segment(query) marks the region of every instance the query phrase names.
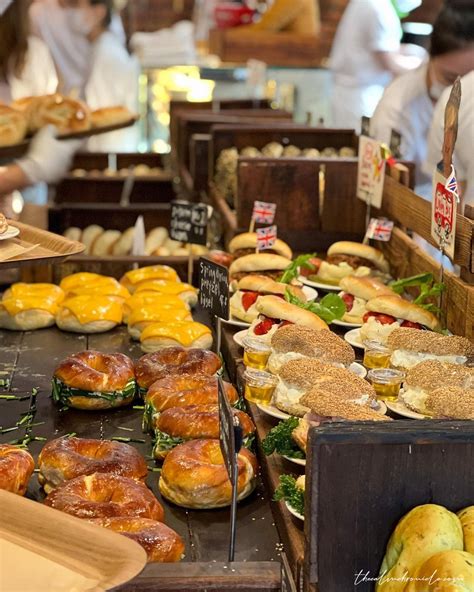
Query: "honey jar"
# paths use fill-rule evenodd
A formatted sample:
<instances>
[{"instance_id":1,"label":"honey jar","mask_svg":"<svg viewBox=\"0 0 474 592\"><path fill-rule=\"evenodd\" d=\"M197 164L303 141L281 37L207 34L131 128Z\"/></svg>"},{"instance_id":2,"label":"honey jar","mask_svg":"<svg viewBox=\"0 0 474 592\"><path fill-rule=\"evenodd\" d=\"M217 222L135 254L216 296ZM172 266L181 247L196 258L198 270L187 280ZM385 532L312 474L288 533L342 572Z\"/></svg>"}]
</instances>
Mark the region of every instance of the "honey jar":
<instances>
[{"instance_id":1,"label":"honey jar","mask_svg":"<svg viewBox=\"0 0 474 592\"><path fill-rule=\"evenodd\" d=\"M245 385L244 394L245 399L254 403L265 404L270 404L278 379L273 375L267 372L250 368L247 368L244 374Z\"/></svg>"},{"instance_id":2,"label":"honey jar","mask_svg":"<svg viewBox=\"0 0 474 592\"><path fill-rule=\"evenodd\" d=\"M386 368L377 368L369 371L367 377L374 388L378 399L384 401L397 401L401 385L405 377L405 373L398 370Z\"/></svg>"},{"instance_id":3,"label":"honey jar","mask_svg":"<svg viewBox=\"0 0 474 592\"><path fill-rule=\"evenodd\" d=\"M270 345L258 339L250 337L246 337L243 341L244 353L243 361L245 366L259 370L266 370L268 360L272 350Z\"/></svg>"},{"instance_id":4,"label":"honey jar","mask_svg":"<svg viewBox=\"0 0 474 592\"><path fill-rule=\"evenodd\" d=\"M384 368L388 368L390 365L391 352L388 348L376 341L366 341L364 343L365 349L363 361L364 366L369 369Z\"/></svg>"}]
</instances>

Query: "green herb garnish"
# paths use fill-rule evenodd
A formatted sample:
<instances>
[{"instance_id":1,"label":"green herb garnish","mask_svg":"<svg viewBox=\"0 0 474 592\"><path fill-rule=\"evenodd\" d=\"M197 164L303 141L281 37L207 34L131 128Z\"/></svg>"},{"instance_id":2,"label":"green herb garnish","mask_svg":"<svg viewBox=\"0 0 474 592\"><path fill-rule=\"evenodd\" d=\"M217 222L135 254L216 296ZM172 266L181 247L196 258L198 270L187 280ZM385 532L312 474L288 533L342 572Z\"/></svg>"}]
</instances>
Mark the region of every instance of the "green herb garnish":
<instances>
[{"instance_id":1,"label":"green herb garnish","mask_svg":"<svg viewBox=\"0 0 474 592\"><path fill-rule=\"evenodd\" d=\"M136 393L136 383L134 379L129 380L122 390L118 390L105 392L97 391L89 391L76 388L70 387L54 376L52 382L52 398L55 403L68 407L70 406L69 398L82 397L93 399L103 399L109 402L113 407L122 405L124 401L132 401Z\"/></svg>"},{"instance_id":2,"label":"green herb garnish","mask_svg":"<svg viewBox=\"0 0 474 592\"><path fill-rule=\"evenodd\" d=\"M297 512L302 515L304 515L304 490L297 486L295 478L289 475L281 475L279 481L279 485L274 493L274 501L285 501Z\"/></svg>"},{"instance_id":3,"label":"green herb garnish","mask_svg":"<svg viewBox=\"0 0 474 592\"><path fill-rule=\"evenodd\" d=\"M394 281L389 284L390 288L400 295L409 287L419 287L419 294L413 301L413 303L437 315L441 314L441 311L438 306L426 300L433 298L438 298L445 289L445 285L434 281L434 277L432 273L429 272Z\"/></svg>"},{"instance_id":4,"label":"green herb garnish","mask_svg":"<svg viewBox=\"0 0 474 592\"><path fill-rule=\"evenodd\" d=\"M298 447L292 438L292 432L299 426L299 419L296 417L290 417L289 419L282 421L276 426L272 428L262 442L262 449L267 456L276 452L282 455L293 458L304 459L305 455Z\"/></svg>"},{"instance_id":5,"label":"green herb garnish","mask_svg":"<svg viewBox=\"0 0 474 592\"><path fill-rule=\"evenodd\" d=\"M300 269L303 268L308 269L312 271L316 271L316 267L308 261L318 255L314 254L304 254L297 257L286 269L279 280L282 283L290 284L293 279L297 278L300 274Z\"/></svg>"},{"instance_id":6,"label":"green herb garnish","mask_svg":"<svg viewBox=\"0 0 474 592\"><path fill-rule=\"evenodd\" d=\"M304 302L294 295L287 289L285 293L285 298L288 302L313 313L318 316L328 324L337 319L340 319L345 315L346 309L344 302L337 294L328 294L322 298L319 302Z\"/></svg>"}]
</instances>

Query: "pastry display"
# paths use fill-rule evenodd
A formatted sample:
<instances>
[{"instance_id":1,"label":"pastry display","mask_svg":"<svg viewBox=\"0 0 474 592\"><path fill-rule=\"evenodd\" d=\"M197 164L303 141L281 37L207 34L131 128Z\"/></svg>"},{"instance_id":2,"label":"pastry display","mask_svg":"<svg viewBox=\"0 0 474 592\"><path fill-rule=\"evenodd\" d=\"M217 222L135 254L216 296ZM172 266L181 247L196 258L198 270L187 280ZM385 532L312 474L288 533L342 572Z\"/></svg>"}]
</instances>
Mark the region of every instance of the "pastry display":
<instances>
[{"instance_id":1,"label":"pastry display","mask_svg":"<svg viewBox=\"0 0 474 592\"><path fill-rule=\"evenodd\" d=\"M56 315L56 323L59 329L66 331L80 333L100 333L108 331L122 323L122 306L120 302L112 296L83 294L81 295L67 298L60 306Z\"/></svg>"},{"instance_id":2,"label":"pastry display","mask_svg":"<svg viewBox=\"0 0 474 592\"><path fill-rule=\"evenodd\" d=\"M116 517L108 517L89 519L90 522L126 536L136 542L146 550L148 563L158 562L163 563L179 562L184 556L185 546L183 540L176 532L161 522L147 518L115 516Z\"/></svg>"},{"instance_id":3,"label":"pastry display","mask_svg":"<svg viewBox=\"0 0 474 592\"><path fill-rule=\"evenodd\" d=\"M193 321L170 321L152 323L143 330L140 335L140 342L142 351L147 352L153 352L175 346L179 346L188 349L193 349L197 348L208 349L212 348L213 339L212 332L210 328L204 324Z\"/></svg>"},{"instance_id":4,"label":"pastry display","mask_svg":"<svg viewBox=\"0 0 474 592\"><path fill-rule=\"evenodd\" d=\"M230 483L218 440L210 440L202 439L189 441L175 447L165 458L159 480L159 489L164 498L179 506L194 509L208 509L224 507L230 505L232 488ZM242 500L252 492L255 487L258 465L255 457L247 448L242 448L238 454L238 501Z\"/></svg>"},{"instance_id":5,"label":"pastry display","mask_svg":"<svg viewBox=\"0 0 474 592\"><path fill-rule=\"evenodd\" d=\"M12 285L3 295L0 305L0 328L19 331L42 329L54 325L56 315L65 296L63 290L54 284L34 284L18 283Z\"/></svg>"},{"instance_id":6,"label":"pastry display","mask_svg":"<svg viewBox=\"0 0 474 592\"><path fill-rule=\"evenodd\" d=\"M184 308L165 308L161 309L154 303L147 306L138 307L132 310L128 317L128 332L132 339L139 340L142 333L149 326L156 323L168 323L176 321L193 321L191 313Z\"/></svg>"},{"instance_id":7,"label":"pastry display","mask_svg":"<svg viewBox=\"0 0 474 592\"><path fill-rule=\"evenodd\" d=\"M27 450L23 450L15 446L7 444L0 444L0 489L23 496L26 492L30 478L33 473L35 466L33 458Z\"/></svg>"},{"instance_id":8,"label":"pastry display","mask_svg":"<svg viewBox=\"0 0 474 592\"><path fill-rule=\"evenodd\" d=\"M87 439L72 437L61 437L46 443L38 458L39 475L38 479L47 494L64 482L80 476L96 473L106 473L128 477L138 481L144 479L147 475L147 466L145 460L134 447L124 443L107 440Z\"/></svg>"},{"instance_id":9,"label":"pastry display","mask_svg":"<svg viewBox=\"0 0 474 592\"><path fill-rule=\"evenodd\" d=\"M171 376L177 376L181 374L192 375L201 373L210 376L214 375L221 367L221 361L218 355L208 350L202 349L186 349L182 347L170 347L160 351L148 354L141 357L135 365L135 374L140 393L144 395L152 384L156 381Z\"/></svg>"},{"instance_id":10,"label":"pastry display","mask_svg":"<svg viewBox=\"0 0 474 592\"><path fill-rule=\"evenodd\" d=\"M376 278L368 276L362 277L349 275L340 280L339 285L342 291L339 295L343 300L346 308L346 312L342 318L343 321L358 324L363 324L363 318L367 311L366 307L367 301L380 296L395 295L391 289Z\"/></svg>"},{"instance_id":11,"label":"pastry display","mask_svg":"<svg viewBox=\"0 0 474 592\"><path fill-rule=\"evenodd\" d=\"M164 512L162 506L150 490L141 482L127 477L106 473L95 473L93 474L80 476L65 482L49 493L44 502L46 505L82 519L120 517L134 517L147 518L163 522Z\"/></svg>"},{"instance_id":12,"label":"pastry display","mask_svg":"<svg viewBox=\"0 0 474 592\"><path fill-rule=\"evenodd\" d=\"M192 405L166 408L152 418L154 438L153 456L160 460L165 458L169 452L179 444L189 440L204 439L219 439L220 431L218 405L214 404ZM245 412L234 409L233 413L238 418L242 431L244 446L250 441L255 431L255 426L250 418ZM150 395L149 401L153 401Z\"/></svg>"},{"instance_id":13,"label":"pastry display","mask_svg":"<svg viewBox=\"0 0 474 592\"><path fill-rule=\"evenodd\" d=\"M248 232L246 233L238 234L229 242L228 249L229 253L233 255L234 259L237 259L243 256L248 255L255 254L257 247L257 234L254 232ZM276 254L291 260L293 256L292 250L287 243L277 238L271 249L266 249L264 253Z\"/></svg>"},{"instance_id":14,"label":"pastry display","mask_svg":"<svg viewBox=\"0 0 474 592\"><path fill-rule=\"evenodd\" d=\"M133 362L123 354L104 354L96 351L88 350L68 357L55 369L52 382L52 395L55 402L64 406L88 410L103 410L130 404L134 399L136 392L136 384L134 366Z\"/></svg>"},{"instance_id":15,"label":"pastry display","mask_svg":"<svg viewBox=\"0 0 474 592\"><path fill-rule=\"evenodd\" d=\"M145 397L145 407L143 425L144 429L153 431L156 419L163 411L173 408L180 408L194 406L215 405L218 401L218 385L216 377L204 374L196 373L194 374L181 374L160 379L152 383ZM230 383L224 382L224 388L228 399L231 405L237 404L239 400L237 391Z\"/></svg>"},{"instance_id":16,"label":"pastry display","mask_svg":"<svg viewBox=\"0 0 474 592\"><path fill-rule=\"evenodd\" d=\"M154 292L169 296L176 296L182 300L191 307L193 307L197 304L198 296L198 290L191 285L187 283L162 279L152 279L141 282L135 291L135 294Z\"/></svg>"}]
</instances>

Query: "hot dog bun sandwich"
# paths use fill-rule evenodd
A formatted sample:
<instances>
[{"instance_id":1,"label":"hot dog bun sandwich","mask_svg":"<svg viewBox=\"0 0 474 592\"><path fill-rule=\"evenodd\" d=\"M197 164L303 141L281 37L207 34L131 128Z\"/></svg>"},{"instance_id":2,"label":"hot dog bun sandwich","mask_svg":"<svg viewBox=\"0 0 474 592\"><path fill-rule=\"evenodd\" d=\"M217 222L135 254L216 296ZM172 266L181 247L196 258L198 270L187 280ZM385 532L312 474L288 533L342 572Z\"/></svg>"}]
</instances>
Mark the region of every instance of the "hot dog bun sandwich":
<instances>
[{"instance_id":1,"label":"hot dog bun sandwich","mask_svg":"<svg viewBox=\"0 0 474 592\"><path fill-rule=\"evenodd\" d=\"M396 295L390 295L386 296L379 296L368 301L366 305L367 311L363 318L364 323L360 330L362 341L373 340L386 344L388 337L392 331L400 327L421 329L425 328L433 331L437 331L441 330L441 323L433 314L420 306L403 299Z\"/></svg>"},{"instance_id":2,"label":"hot dog bun sandwich","mask_svg":"<svg viewBox=\"0 0 474 592\"><path fill-rule=\"evenodd\" d=\"M133 270L130 271L124 274L120 280L121 284L126 287L128 291L132 294L136 291L137 287L142 283L149 280L157 279L175 282L180 282L177 272L171 267L164 265L157 265L153 266L148 266Z\"/></svg>"},{"instance_id":3,"label":"hot dog bun sandwich","mask_svg":"<svg viewBox=\"0 0 474 592\"><path fill-rule=\"evenodd\" d=\"M136 289L136 294L153 292L171 296L176 296L178 297L191 307L193 307L197 304L198 296L198 290L188 283L165 280L157 279L152 280L144 281Z\"/></svg>"},{"instance_id":4,"label":"hot dog bun sandwich","mask_svg":"<svg viewBox=\"0 0 474 592\"><path fill-rule=\"evenodd\" d=\"M56 323L59 329L67 331L82 333L98 333L108 331L114 328L122 322L122 304L110 296L96 295L91 296L85 295L79 295L65 300L59 309L56 316Z\"/></svg>"},{"instance_id":5,"label":"hot dog bun sandwich","mask_svg":"<svg viewBox=\"0 0 474 592\"><path fill-rule=\"evenodd\" d=\"M446 408L444 412L446 417L450 417L458 405L466 406L472 398L472 392L474 388L474 368L469 368L464 366L437 361L426 361L418 364L408 371L402 388L399 397L405 404L409 408L416 412L429 416L434 415L433 403L435 405L438 416L441 412L440 403L434 401L442 401ZM463 399L466 392L470 398Z\"/></svg>"},{"instance_id":6,"label":"hot dog bun sandwich","mask_svg":"<svg viewBox=\"0 0 474 592\"><path fill-rule=\"evenodd\" d=\"M288 290L301 301L306 302L306 297L303 291L299 287L277 282L266 276L262 275L247 275L237 283L237 290L230 299L230 311L233 316L243 321L251 323L257 318L259 313L255 305L258 297L266 295L275 295L283 298Z\"/></svg>"},{"instance_id":7,"label":"hot dog bun sandwich","mask_svg":"<svg viewBox=\"0 0 474 592\"><path fill-rule=\"evenodd\" d=\"M280 255L265 253L257 253L243 256L233 262L229 269L229 276L232 290L234 289L239 281L249 274L256 274L266 276L278 282L287 267L291 264L291 260Z\"/></svg>"},{"instance_id":8,"label":"hot dog bun sandwich","mask_svg":"<svg viewBox=\"0 0 474 592\"><path fill-rule=\"evenodd\" d=\"M342 290L339 295L343 300L346 307L346 312L342 319L343 321L356 324L363 324L363 317L367 311L366 306L367 301L380 296L394 295L393 291L378 279L370 276L362 277L350 275L341 279L339 284Z\"/></svg>"},{"instance_id":9,"label":"hot dog bun sandwich","mask_svg":"<svg viewBox=\"0 0 474 592\"><path fill-rule=\"evenodd\" d=\"M255 254L257 246L257 234L254 232L247 232L235 236L229 243L228 249L235 259L248 255ZM276 254L284 257L288 259L292 259L292 251L288 244L280 239L277 239L271 249L266 249L264 253L272 254Z\"/></svg>"},{"instance_id":10,"label":"hot dog bun sandwich","mask_svg":"<svg viewBox=\"0 0 474 592\"><path fill-rule=\"evenodd\" d=\"M334 333L323 329L319 330L308 327L295 325L289 325L278 328L271 338L272 352L268 361L268 370L277 375L282 365L291 360L306 358L316 359L322 362L343 367L347 367L355 361L354 349L343 339Z\"/></svg>"},{"instance_id":11,"label":"hot dog bun sandwich","mask_svg":"<svg viewBox=\"0 0 474 592\"><path fill-rule=\"evenodd\" d=\"M326 260L320 261L312 259L311 262L316 268L314 272L308 276L312 280L333 285L339 285L340 280L345 277L351 275L355 275L360 277L371 275L385 277L389 272L389 265L383 254L378 250L370 246L355 242L345 241L341 241L335 243L328 248Z\"/></svg>"},{"instance_id":12,"label":"hot dog bun sandwich","mask_svg":"<svg viewBox=\"0 0 474 592\"><path fill-rule=\"evenodd\" d=\"M210 349L213 341L211 330L206 326L200 323L192 321L174 321L166 323L152 323L143 330L140 336L141 348L143 352L154 352L168 347L179 346L187 349L194 348Z\"/></svg>"},{"instance_id":13,"label":"hot dog bun sandwich","mask_svg":"<svg viewBox=\"0 0 474 592\"><path fill-rule=\"evenodd\" d=\"M418 329L404 328L395 328L388 337L387 344L391 351L391 364L396 367L408 369L423 361L434 360L455 364L465 364L470 357L474 357L474 344L465 337L455 336L447 336L431 331L422 331Z\"/></svg>"},{"instance_id":14,"label":"hot dog bun sandwich","mask_svg":"<svg viewBox=\"0 0 474 592\"><path fill-rule=\"evenodd\" d=\"M258 337L266 341L270 341L271 337L279 327L290 324L309 327L318 330L329 330L328 324L315 314L298 306L294 305L279 297L274 295L268 295L266 296L260 296L256 301L255 306L259 314L258 318L253 322L248 331L249 335L254 337Z\"/></svg>"},{"instance_id":15,"label":"hot dog bun sandwich","mask_svg":"<svg viewBox=\"0 0 474 592\"><path fill-rule=\"evenodd\" d=\"M0 328L20 331L41 329L54 325L57 311L64 298L64 293L58 286L51 284L32 284L18 283L12 285L5 293L0 304Z\"/></svg>"}]
</instances>

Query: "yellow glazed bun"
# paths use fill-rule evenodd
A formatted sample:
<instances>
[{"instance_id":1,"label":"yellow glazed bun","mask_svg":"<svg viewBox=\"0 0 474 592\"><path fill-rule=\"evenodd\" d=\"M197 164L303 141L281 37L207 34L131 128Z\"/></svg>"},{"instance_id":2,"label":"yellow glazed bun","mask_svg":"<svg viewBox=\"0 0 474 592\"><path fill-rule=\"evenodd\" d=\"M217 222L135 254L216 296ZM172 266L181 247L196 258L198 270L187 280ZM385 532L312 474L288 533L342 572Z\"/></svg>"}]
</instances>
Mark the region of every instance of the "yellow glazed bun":
<instances>
[{"instance_id":1,"label":"yellow glazed bun","mask_svg":"<svg viewBox=\"0 0 474 592\"><path fill-rule=\"evenodd\" d=\"M198 297L196 288L189 284L181 282L154 279L142 283L137 287L136 292L137 294L143 292L156 292L168 295L177 296L190 306L193 307L197 304Z\"/></svg>"},{"instance_id":2,"label":"yellow glazed bun","mask_svg":"<svg viewBox=\"0 0 474 592\"><path fill-rule=\"evenodd\" d=\"M108 296L95 295L91 297L85 295L81 295L66 299L60 308L56 316L56 325L62 330L81 333L98 333L107 331L113 329L122 322L122 304L113 298Z\"/></svg>"},{"instance_id":3,"label":"yellow glazed bun","mask_svg":"<svg viewBox=\"0 0 474 592\"><path fill-rule=\"evenodd\" d=\"M150 325L140 335L141 349L145 352L154 352L168 347L179 346L187 349L191 348L210 349L213 341L211 330L206 326L198 322L180 321L165 323L154 323Z\"/></svg>"},{"instance_id":4,"label":"yellow glazed bun","mask_svg":"<svg viewBox=\"0 0 474 592\"><path fill-rule=\"evenodd\" d=\"M119 282L128 289L130 293L134 293L138 286L143 282L154 279L158 279L176 282L180 281L178 274L173 268L165 265L158 265L154 266L149 266L130 271L124 274L124 275Z\"/></svg>"},{"instance_id":5,"label":"yellow glazed bun","mask_svg":"<svg viewBox=\"0 0 474 592\"><path fill-rule=\"evenodd\" d=\"M60 283L60 287L66 294L74 291L75 288L81 287L81 288L95 282L99 281L106 276L94 273L86 272L80 272L64 277Z\"/></svg>"},{"instance_id":6,"label":"yellow glazed bun","mask_svg":"<svg viewBox=\"0 0 474 592\"><path fill-rule=\"evenodd\" d=\"M132 339L139 340L141 334L144 329L153 323L166 323L176 321L193 321L191 313L184 308L159 308L154 305L148 305L133 310L128 317L128 331Z\"/></svg>"},{"instance_id":7,"label":"yellow glazed bun","mask_svg":"<svg viewBox=\"0 0 474 592\"><path fill-rule=\"evenodd\" d=\"M129 316L133 310L144 307L153 306L159 310L168 309L180 309L188 311L189 307L184 301L177 296L170 296L156 292L136 292L134 295L129 297L123 304L123 322L128 323Z\"/></svg>"}]
</instances>

